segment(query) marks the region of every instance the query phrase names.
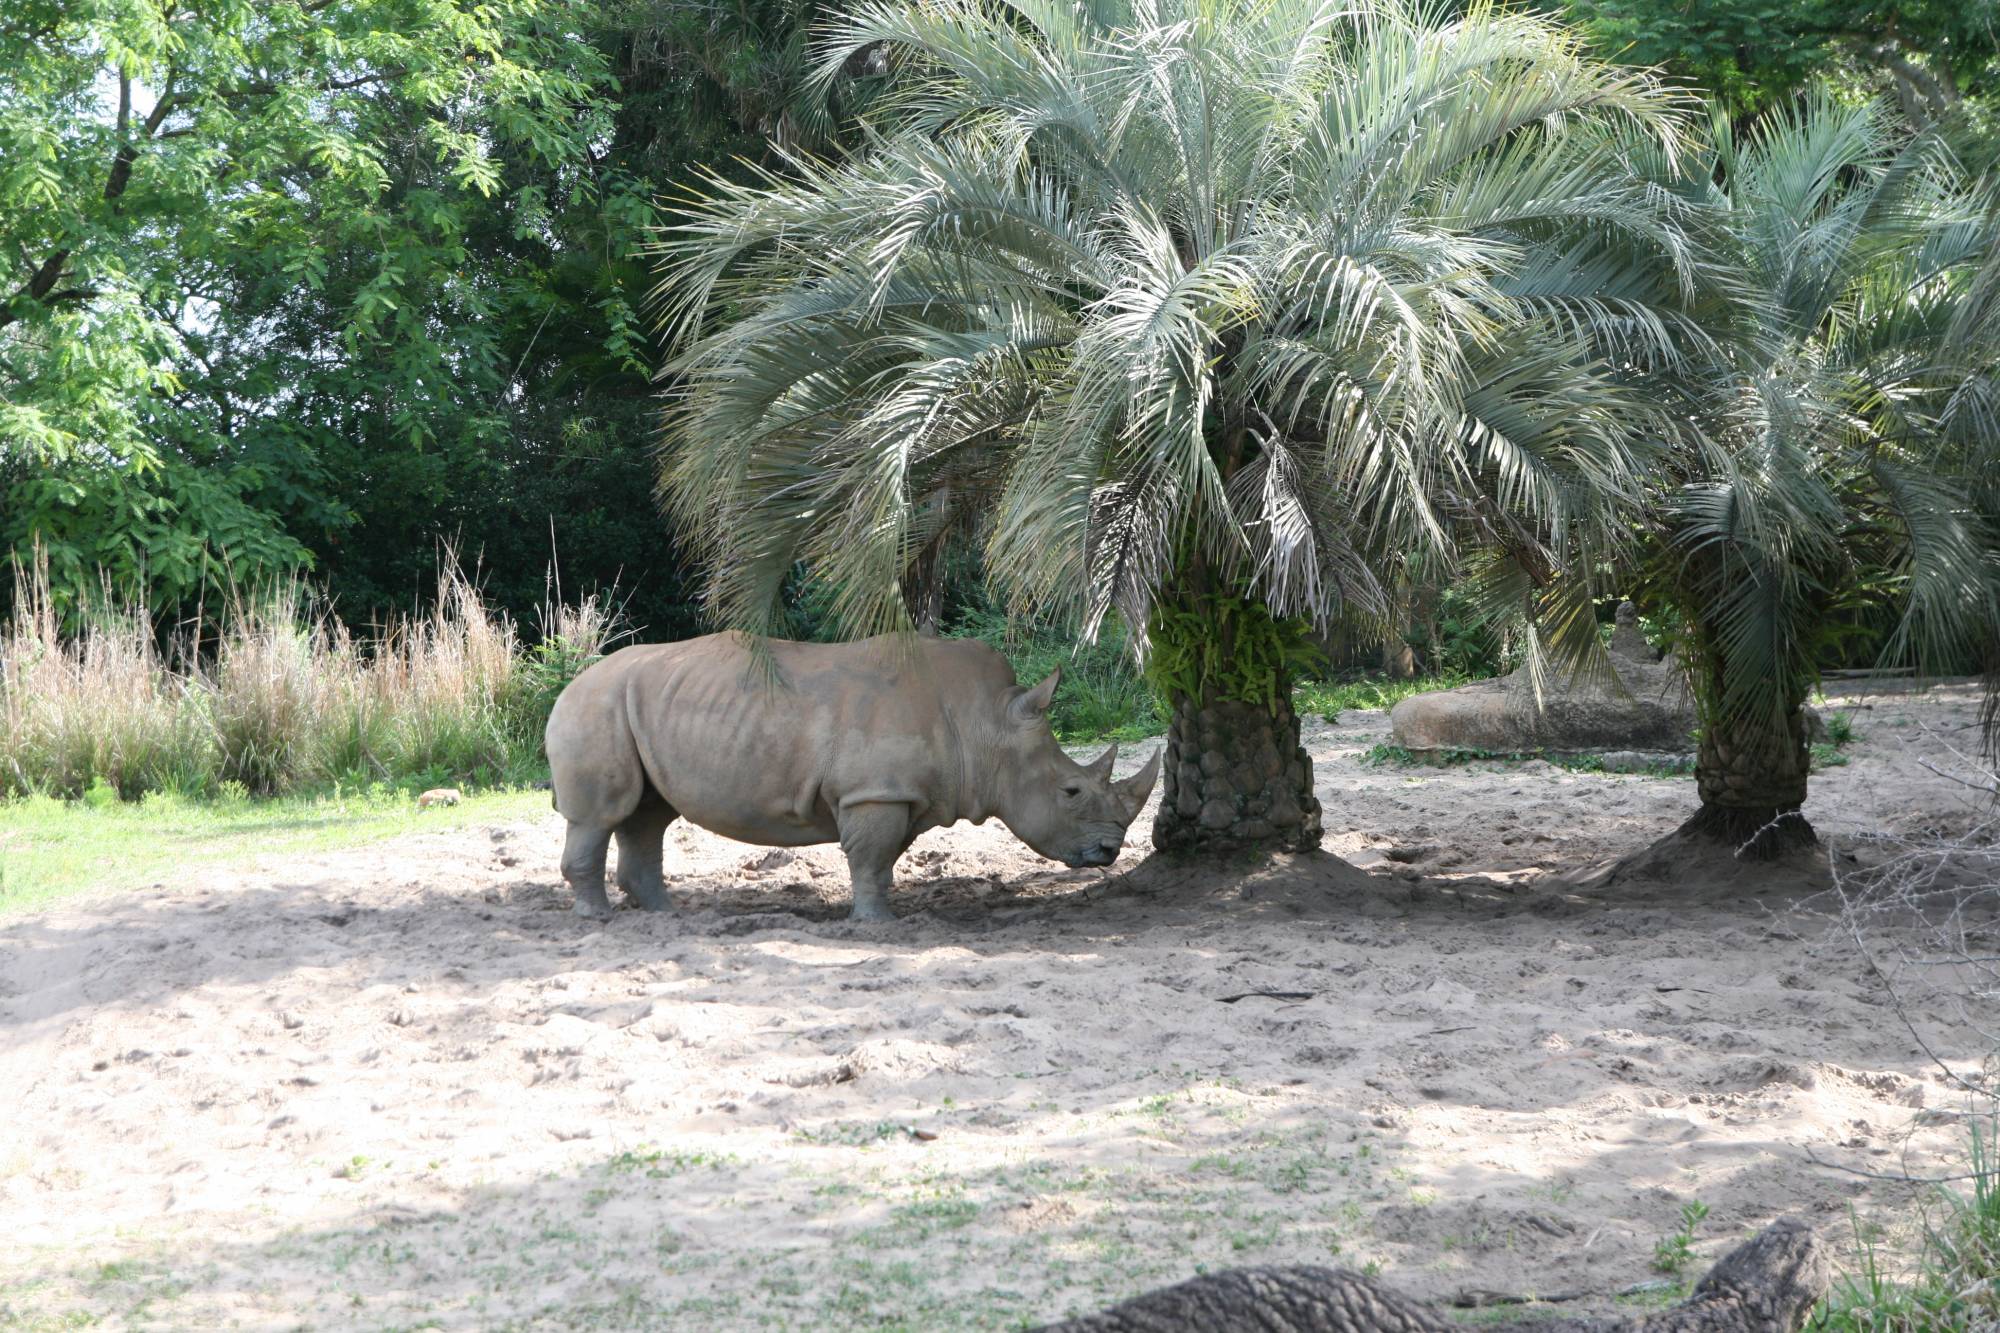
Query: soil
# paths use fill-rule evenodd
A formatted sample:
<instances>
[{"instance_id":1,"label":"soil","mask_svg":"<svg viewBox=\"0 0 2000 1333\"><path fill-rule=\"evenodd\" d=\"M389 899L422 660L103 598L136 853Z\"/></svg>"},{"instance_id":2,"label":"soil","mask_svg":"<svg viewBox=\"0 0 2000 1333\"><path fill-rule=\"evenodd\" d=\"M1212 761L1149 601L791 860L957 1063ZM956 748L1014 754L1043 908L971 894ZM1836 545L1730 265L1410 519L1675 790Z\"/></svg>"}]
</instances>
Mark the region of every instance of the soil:
<instances>
[{"instance_id":1,"label":"soil","mask_svg":"<svg viewBox=\"0 0 2000 1333\"><path fill-rule=\"evenodd\" d=\"M1429 1300L1557 1294L1571 1311L1669 1299L1720 1251L1780 1214L1801 1214L1845 1246L1850 1213L1905 1226L1921 1190L1859 1174L1939 1171L1962 1151L1954 1092L1898 1020L1854 944L1818 912L1825 860L1735 872L1722 860L1642 883L1602 872L1692 813L1693 779L1569 772L1537 761L1407 769L1363 761L1388 730L1381 712L1307 724L1327 853L1235 865L1164 863L1134 845L1110 872L1066 870L1036 857L997 824L930 833L901 862L893 925L849 925L838 850L767 851L677 824L668 837L675 912L578 920L557 872L558 818L420 836L338 852L198 871L145 893L92 896L0 925L0 1323L181 1328L1002 1327L1055 1318L1219 1266L1301 1261L1364 1267ZM1835 701L1857 724L1848 764L1815 775L1806 812L1845 867L1879 856L1865 834L1967 829L1981 817L1969 793L1927 767L1970 745L1977 692L1858 687ZM1659 1272L1656 1251L1692 1200L1708 1205L1681 1273Z\"/></svg>"}]
</instances>

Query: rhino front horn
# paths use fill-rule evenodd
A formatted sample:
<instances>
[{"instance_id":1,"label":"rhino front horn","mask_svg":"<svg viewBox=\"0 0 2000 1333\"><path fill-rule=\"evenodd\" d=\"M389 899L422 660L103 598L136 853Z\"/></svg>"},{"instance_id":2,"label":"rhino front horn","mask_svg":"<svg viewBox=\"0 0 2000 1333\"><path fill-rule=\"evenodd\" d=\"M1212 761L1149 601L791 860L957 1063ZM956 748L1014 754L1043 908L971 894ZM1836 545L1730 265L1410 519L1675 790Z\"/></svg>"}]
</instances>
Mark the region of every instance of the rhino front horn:
<instances>
[{"instance_id":1,"label":"rhino front horn","mask_svg":"<svg viewBox=\"0 0 2000 1333\"><path fill-rule=\"evenodd\" d=\"M1113 784L1126 810L1128 819L1135 818L1150 796L1160 771L1165 747L1161 745L1137 774L1121 782Z\"/></svg>"},{"instance_id":2,"label":"rhino front horn","mask_svg":"<svg viewBox=\"0 0 2000 1333\"><path fill-rule=\"evenodd\" d=\"M1119 746L1114 742L1100 757L1084 767L1092 777L1109 779L1114 769Z\"/></svg>"}]
</instances>

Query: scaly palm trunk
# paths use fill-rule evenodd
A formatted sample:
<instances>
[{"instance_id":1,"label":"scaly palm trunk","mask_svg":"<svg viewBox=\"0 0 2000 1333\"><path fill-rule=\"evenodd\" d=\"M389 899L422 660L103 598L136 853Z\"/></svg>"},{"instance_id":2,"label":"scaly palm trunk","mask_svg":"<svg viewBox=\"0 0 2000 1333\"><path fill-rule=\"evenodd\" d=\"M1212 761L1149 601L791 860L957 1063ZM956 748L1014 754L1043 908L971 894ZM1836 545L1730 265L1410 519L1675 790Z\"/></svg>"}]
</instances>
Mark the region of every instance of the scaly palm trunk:
<instances>
[{"instance_id":1,"label":"scaly palm trunk","mask_svg":"<svg viewBox=\"0 0 2000 1333\"><path fill-rule=\"evenodd\" d=\"M1280 680L1275 713L1261 704L1209 698L1174 698L1164 766L1164 792L1152 835L1157 850L1176 853L1305 851L1318 849L1322 836L1321 807L1313 792L1312 763L1300 742L1299 722L1290 704L1289 681Z\"/></svg>"},{"instance_id":2,"label":"scaly palm trunk","mask_svg":"<svg viewBox=\"0 0 2000 1333\"><path fill-rule=\"evenodd\" d=\"M1695 771L1702 807L1682 828L1683 834L1698 835L1736 847L1744 859L1772 859L1790 850L1815 845L1817 836L1801 810L1808 792L1809 747L1803 700L1793 703L1782 719L1765 713L1747 713L1705 723L1698 746Z\"/></svg>"}]
</instances>

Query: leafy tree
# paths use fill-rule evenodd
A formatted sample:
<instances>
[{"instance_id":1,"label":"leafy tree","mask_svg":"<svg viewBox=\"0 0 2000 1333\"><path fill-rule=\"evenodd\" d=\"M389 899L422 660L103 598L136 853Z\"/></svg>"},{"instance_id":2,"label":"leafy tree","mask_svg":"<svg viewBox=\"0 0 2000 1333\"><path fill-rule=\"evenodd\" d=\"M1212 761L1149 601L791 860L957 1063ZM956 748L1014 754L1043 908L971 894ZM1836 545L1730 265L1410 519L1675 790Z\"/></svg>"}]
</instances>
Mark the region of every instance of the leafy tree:
<instances>
[{"instance_id":1,"label":"leafy tree","mask_svg":"<svg viewBox=\"0 0 2000 1333\"><path fill-rule=\"evenodd\" d=\"M111 0L24 0L0 21L0 271L0 475L0 541L16 551L32 539L48 546L60 583L72 590L102 565L169 605L211 580L254 580L304 563L352 524L349 496L409 486L413 469L359 467L339 449L358 434L393 434L417 457L446 439L494 441L510 383L497 333L526 302L520 282L472 262L469 240L484 228L532 237L557 209L594 207L611 227L648 221L638 182L600 179L589 168L608 130L606 57L579 26L589 10L531 0L326 0L137 5ZM607 342L641 366L645 341L629 308L602 307Z\"/></svg>"},{"instance_id":2,"label":"leafy tree","mask_svg":"<svg viewBox=\"0 0 2000 1333\"><path fill-rule=\"evenodd\" d=\"M1017 612L1071 611L1090 634L1115 611L1144 646L1174 709L1159 847L1317 846L1321 822L1286 688L1305 626L1383 610L1382 572L1413 550L1444 560L1472 541L1496 553L1481 579L1486 599L1533 600L1548 644L1572 668L1599 650L1584 575L1619 539L1615 502L1631 498L1664 422L1622 377L1677 358L1707 277L1688 249L1689 208L1650 181L1683 145L1678 103L1647 75L1589 60L1559 25L1478 5L1456 22L1401 8L1290 0L1253 4L926 0L861 4L827 30L819 78L835 86L860 52L883 52L889 75L867 114L867 147L844 163L801 156L747 184L717 179L662 240L677 389L662 476L673 514L705 556L711 610L748 631L781 629L780 589L800 560L835 590L834 611L850 634L907 628L914 581L940 543L980 533L988 572Z\"/></svg>"},{"instance_id":3,"label":"leafy tree","mask_svg":"<svg viewBox=\"0 0 2000 1333\"><path fill-rule=\"evenodd\" d=\"M1881 105L1848 106L1819 95L1737 140L1727 134L1691 176L1724 218L1721 241L1751 293L1751 316L1690 404L1708 446L1662 508L1652 590L1678 613L1703 723L1696 768L1702 807L1682 832L1771 856L1814 840L1802 813L1810 765L1804 706L1820 660L1852 611L1891 607L1897 616L1883 657L1933 666L1988 648L2000 634L2000 550L1995 469L2000 451L2000 219L1991 183L1969 180L1938 133L1909 134Z\"/></svg>"},{"instance_id":4,"label":"leafy tree","mask_svg":"<svg viewBox=\"0 0 2000 1333\"><path fill-rule=\"evenodd\" d=\"M2000 80L2000 34L1992 5L1954 0L1901 0L1885 6L1880 0L1568 0L1565 7L1606 53L1635 63L1662 66L1703 83L1738 111L1755 112L1779 105L1827 78L1861 76L1893 90L1907 116L1921 123L1947 115L1967 92L1989 92Z\"/></svg>"}]
</instances>

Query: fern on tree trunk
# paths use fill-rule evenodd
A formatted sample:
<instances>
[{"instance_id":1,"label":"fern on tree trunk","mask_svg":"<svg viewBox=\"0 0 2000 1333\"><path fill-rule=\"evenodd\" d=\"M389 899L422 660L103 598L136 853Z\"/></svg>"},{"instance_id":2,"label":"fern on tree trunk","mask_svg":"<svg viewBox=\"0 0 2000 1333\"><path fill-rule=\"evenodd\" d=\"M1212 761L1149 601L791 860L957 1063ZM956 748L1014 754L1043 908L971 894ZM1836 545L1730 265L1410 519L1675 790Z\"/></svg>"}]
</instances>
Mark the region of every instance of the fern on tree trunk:
<instances>
[{"instance_id":1,"label":"fern on tree trunk","mask_svg":"<svg viewBox=\"0 0 2000 1333\"><path fill-rule=\"evenodd\" d=\"M1163 797L1154 825L1154 847L1167 853L1225 853L1317 850L1322 836L1321 810L1313 792L1312 763L1300 743L1300 726L1291 701L1292 670L1319 657L1303 619L1278 619L1261 600L1208 586L1205 572L1197 569L1154 607L1149 620L1149 677L1172 711L1165 756Z\"/></svg>"}]
</instances>

